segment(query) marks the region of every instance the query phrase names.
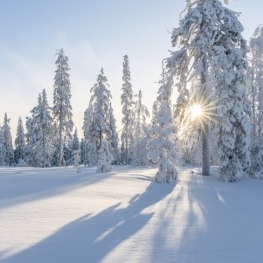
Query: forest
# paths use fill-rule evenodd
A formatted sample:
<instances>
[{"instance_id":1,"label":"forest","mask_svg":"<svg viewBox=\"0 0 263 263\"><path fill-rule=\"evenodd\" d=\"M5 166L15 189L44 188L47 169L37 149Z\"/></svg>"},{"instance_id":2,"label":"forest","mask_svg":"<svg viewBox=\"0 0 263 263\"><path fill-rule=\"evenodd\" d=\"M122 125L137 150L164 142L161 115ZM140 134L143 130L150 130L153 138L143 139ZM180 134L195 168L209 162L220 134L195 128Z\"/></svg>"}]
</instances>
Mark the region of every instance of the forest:
<instances>
[{"instance_id":1,"label":"forest","mask_svg":"<svg viewBox=\"0 0 263 263\"><path fill-rule=\"evenodd\" d=\"M122 108L122 129L118 133L111 101L112 97L103 67L98 73L97 80L90 90L91 97L88 107L84 113L82 132L83 138L78 138L78 132L74 127L71 102L71 87L68 58L62 48L57 52L56 69L54 76L53 103L50 107L45 89L38 96L37 105L33 107L25 121L19 117L14 145L12 141L8 114L4 114L4 121L0 128L0 166L36 167L75 166L97 166L97 173L110 172L113 165L154 166L159 167L155 178L156 182L178 182L177 167L181 165L202 165L204 175L210 175L210 165L219 166L220 178L227 182L237 181L246 176L263 179L263 112L263 25L259 26L248 41L242 37L243 26L239 21L239 15L226 7L218 0L212 1L187 1L187 8L180 19L178 27L173 29L171 36L171 45L173 49L170 53L170 57L163 60L163 69L160 73L159 89L151 111L143 104L143 92L134 95L128 54L123 56L123 76L120 85L120 97ZM172 93L177 93L177 101L172 101Z\"/></svg>"}]
</instances>

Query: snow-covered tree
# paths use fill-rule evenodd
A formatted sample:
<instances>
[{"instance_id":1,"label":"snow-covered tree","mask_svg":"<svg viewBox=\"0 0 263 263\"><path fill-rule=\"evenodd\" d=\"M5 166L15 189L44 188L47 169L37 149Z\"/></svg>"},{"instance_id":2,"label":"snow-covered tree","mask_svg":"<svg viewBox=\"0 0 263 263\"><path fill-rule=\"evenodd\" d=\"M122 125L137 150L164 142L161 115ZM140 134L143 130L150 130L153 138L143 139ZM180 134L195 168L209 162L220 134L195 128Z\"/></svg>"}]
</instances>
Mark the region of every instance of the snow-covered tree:
<instances>
[{"instance_id":1,"label":"snow-covered tree","mask_svg":"<svg viewBox=\"0 0 263 263\"><path fill-rule=\"evenodd\" d=\"M9 125L10 119L8 118L6 112L4 118L4 123L2 127L2 132L4 140L4 144L6 152L4 161L6 166L13 166L14 164L14 151L12 141L11 133L11 129Z\"/></svg>"},{"instance_id":2,"label":"snow-covered tree","mask_svg":"<svg viewBox=\"0 0 263 263\"><path fill-rule=\"evenodd\" d=\"M32 112L32 118L28 119L27 125L28 129L28 134L31 138L29 143L30 147L30 157L31 165L35 166L46 167L51 166L51 160L54 149L54 139L53 124L51 114L51 109L48 104L45 90L43 90L41 95L39 93L38 101L38 105L32 109L31 114Z\"/></svg>"},{"instance_id":3,"label":"snow-covered tree","mask_svg":"<svg viewBox=\"0 0 263 263\"><path fill-rule=\"evenodd\" d=\"M78 136L77 128L76 128L71 141L69 145L70 155L69 159L65 159L67 160L67 164L69 165L74 164L74 152L79 151L80 149L80 144Z\"/></svg>"},{"instance_id":4,"label":"snow-covered tree","mask_svg":"<svg viewBox=\"0 0 263 263\"><path fill-rule=\"evenodd\" d=\"M113 157L110 152L109 147L109 145L107 141L106 140L102 140L101 144L101 148L99 150L98 155L98 159L97 172L99 173L103 173L110 172L111 170L111 162L113 161Z\"/></svg>"},{"instance_id":5,"label":"snow-covered tree","mask_svg":"<svg viewBox=\"0 0 263 263\"><path fill-rule=\"evenodd\" d=\"M73 155L73 163L74 167L78 167L80 163L80 154L79 150L73 150L72 157Z\"/></svg>"},{"instance_id":6,"label":"snow-covered tree","mask_svg":"<svg viewBox=\"0 0 263 263\"><path fill-rule=\"evenodd\" d=\"M115 164L119 164L120 160L119 159L118 140L118 135L116 125L116 121L113 114L113 110L110 102L109 115L109 126L110 132L108 136L109 146L110 151L113 157L113 163Z\"/></svg>"},{"instance_id":7,"label":"snow-covered tree","mask_svg":"<svg viewBox=\"0 0 263 263\"><path fill-rule=\"evenodd\" d=\"M88 146L87 148L88 144L87 141L83 138L82 137L80 144L80 156L81 158L80 163L85 165L85 167L88 163Z\"/></svg>"},{"instance_id":8,"label":"snow-covered tree","mask_svg":"<svg viewBox=\"0 0 263 263\"><path fill-rule=\"evenodd\" d=\"M203 157L202 164L206 163L204 169L209 171L209 152L208 143L209 137L208 133L211 118L215 118L219 124L217 128L218 141L218 149L220 160L220 175L222 180L227 181L236 181L244 175L249 166L250 159L248 154L249 138L249 124L248 120L249 108L246 98L245 85L245 78L247 69L247 65L245 57L247 50L246 43L241 34L243 28L241 24L238 20L237 14L223 6L219 0L197 0L188 8L187 13L180 21L179 27L173 30L172 37L172 46L182 46L178 51L172 52L172 56L167 61L167 65L172 73L173 77L177 78L177 86L182 86L182 89L177 91L184 93L187 88L186 83L193 79L199 79L200 83L199 96L203 101L204 118L202 123L203 149ZM216 110L211 109L211 94L215 98ZM207 85L213 80L210 78L214 78L214 86Z\"/></svg>"},{"instance_id":9,"label":"snow-covered tree","mask_svg":"<svg viewBox=\"0 0 263 263\"><path fill-rule=\"evenodd\" d=\"M251 155L251 159L250 176L263 179L263 145L262 147L263 139L263 116L262 112L263 108L263 25L258 26L249 41L250 47L250 60L249 58L250 65L250 69L251 89L249 93L249 98L251 103L252 109L251 123L252 123L251 145L250 147Z\"/></svg>"},{"instance_id":10,"label":"snow-covered tree","mask_svg":"<svg viewBox=\"0 0 263 263\"><path fill-rule=\"evenodd\" d=\"M116 131L115 118L113 117L113 113L111 105L111 98L112 98L110 90L106 87L108 86L107 79L104 75L103 68L97 78L97 82L91 89L91 97L88 109L85 111L84 120L84 124L83 128L84 132L84 136L87 141L88 145L89 153L89 165L93 165L97 164L98 160L98 152L101 147L101 143L103 138L107 138L109 142L110 146L110 150L113 150L113 154L116 149Z\"/></svg>"},{"instance_id":11,"label":"snow-covered tree","mask_svg":"<svg viewBox=\"0 0 263 263\"><path fill-rule=\"evenodd\" d=\"M16 136L15 142L14 159L16 164L21 163L23 159L24 163L25 162L26 158L26 149L25 134L23 124L21 117L19 117Z\"/></svg>"},{"instance_id":12,"label":"snow-covered tree","mask_svg":"<svg viewBox=\"0 0 263 263\"><path fill-rule=\"evenodd\" d=\"M124 164L130 164L132 158L131 156L130 147L133 143L132 130L133 125L132 114L134 102L133 101L133 94L130 74L129 59L127 55L124 56L123 69L123 74L122 81L123 79L122 90L121 101L123 117L122 120L122 125L123 125L121 137L121 149L122 153L121 158L121 162Z\"/></svg>"},{"instance_id":13,"label":"snow-covered tree","mask_svg":"<svg viewBox=\"0 0 263 263\"><path fill-rule=\"evenodd\" d=\"M61 166L63 154L62 153L63 149L63 145L66 143L68 138L70 138L73 127L72 114L72 108L70 103L71 95L71 85L69 77L68 57L64 53L63 49L60 49L58 53L57 52L58 57L56 61L57 69L55 72L55 78L53 98L53 104L54 102L53 111L54 121L58 123L56 132L58 136L59 154L58 166Z\"/></svg>"},{"instance_id":14,"label":"snow-covered tree","mask_svg":"<svg viewBox=\"0 0 263 263\"><path fill-rule=\"evenodd\" d=\"M149 133L149 128L146 123L146 119L150 117L150 114L146 106L142 104L142 93L140 89L138 96L136 94L135 97L139 97L135 103L133 115L134 123L134 135L133 133L134 141L132 163L132 164L136 166L141 166L148 165L149 161L147 157L147 152L146 145L149 138L148 139Z\"/></svg>"},{"instance_id":15,"label":"snow-covered tree","mask_svg":"<svg viewBox=\"0 0 263 263\"><path fill-rule=\"evenodd\" d=\"M4 142L4 140L3 132L0 125L0 166L4 166L5 164L5 160L6 150Z\"/></svg>"},{"instance_id":16,"label":"snow-covered tree","mask_svg":"<svg viewBox=\"0 0 263 263\"><path fill-rule=\"evenodd\" d=\"M156 122L154 127L152 128L150 138L147 144L148 154L148 158L154 163L158 164L158 171L155 178L157 182L163 183L167 182L168 183L177 182L178 178L178 175L176 167L177 161L177 153L175 147L175 143L174 139L176 131L176 129L173 123L172 113L171 106L171 98L173 82L172 83L171 78L166 78L163 82L159 90L159 94L157 99L159 105L157 111Z\"/></svg>"}]
</instances>

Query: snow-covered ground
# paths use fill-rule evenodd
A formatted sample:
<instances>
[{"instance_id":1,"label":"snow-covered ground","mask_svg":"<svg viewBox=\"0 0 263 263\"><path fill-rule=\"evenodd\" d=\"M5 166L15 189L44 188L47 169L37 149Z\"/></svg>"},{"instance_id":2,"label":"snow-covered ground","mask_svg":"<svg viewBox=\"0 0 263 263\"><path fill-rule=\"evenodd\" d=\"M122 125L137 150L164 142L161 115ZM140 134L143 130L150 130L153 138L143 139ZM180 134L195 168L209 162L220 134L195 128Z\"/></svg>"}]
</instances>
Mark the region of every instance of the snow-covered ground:
<instances>
[{"instance_id":1,"label":"snow-covered ground","mask_svg":"<svg viewBox=\"0 0 263 263\"><path fill-rule=\"evenodd\" d=\"M195 175L190 173L190 168L179 168L180 182L176 185L155 183L151 180L157 170L149 168L115 167L113 172L105 174L95 174L95 168L81 167L83 173L76 173L76 168L53 168L47 169L25 168L0 168L0 262L11 263L51 263L140 262L217 263L261 263L263 254L262 246L263 238L263 210L262 206L263 196L263 181L247 179L234 183L220 182L215 168L212 169L212 176L206 177L199 175L197 167Z\"/></svg>"}]
</instances>

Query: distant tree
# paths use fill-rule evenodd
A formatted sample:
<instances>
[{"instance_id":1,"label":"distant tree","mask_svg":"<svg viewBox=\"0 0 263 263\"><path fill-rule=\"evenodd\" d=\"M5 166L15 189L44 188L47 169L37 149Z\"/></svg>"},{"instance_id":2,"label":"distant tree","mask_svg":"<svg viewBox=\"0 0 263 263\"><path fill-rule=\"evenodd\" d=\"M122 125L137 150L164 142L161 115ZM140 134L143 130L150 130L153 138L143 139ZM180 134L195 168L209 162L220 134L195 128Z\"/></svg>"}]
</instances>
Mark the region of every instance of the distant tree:
<instances>
[{"instance_id":1,"label":"distant tree","mask_svg":"<svg viewBox=\"0 0 263 263\"><path fill-rule=\"evenodd\" d=\"M16 136L15 142L14 159L16 164L17 164L23 160L24 162L26 159L26 149L25 134L23 124L21 117L19 117Z\"/></svg>"},{"instance_id":2,"label":"distant tree","mask_svg":"<svg viewBox=\"0 0 263 263\"><path fill-rule=\"evenodd\" d=\"M84 118L83 131L84 135L83 150L83 161L84 163L90 165L88 166L93 166L97 164L97 145L99 144L98 140L98 136L97 132L93 128L92 124L93 118L93 110L92 105L93 104L89 103L89 107L86 110L84 114Z\"/></svg>"},{"instance_id":3,"label":"distant tree","mask_svg":"<svg viewBox=\"0 0 263 263\"><path fill-rule=\"evenodd\" d=\"M122 155L121 160L123 164L130 164L131 160L131 154L132 154L129 150L133 143L132 130L133 125L132 114L134 102L133 101L133 94L130 74L129 59L127 55L124 56L123 69L123 74L122 81L123 79L122 90L121 101L122 107L122 111L123 115L122 122L123 125L121 137L121 145Z\"/></svg>"},{"instance_id":4,"label":"distant tree","mask_svg":"<svg viewBox=\"0 0 263 263\"><path fill-rule=\"evenodd\" d=\"M5 164L5 160L6 150L4 142L4 140L3 132L0 125L0 166L4 166Z\"/></svg>"},{"instance_id":5,"label":"distant tree","mask_svg":"<svg viewBox=\"0 0 263 263\"><path fill-rule=\"evenodd\" d=\"M73 137L69 145L70 154L70 158L68 159L67 160L67 164L71 165L74 164L74 153L78 152L79 155L80 153L79 154L80 148L80 144L78 136L77 128L76 127L75 132L74 131Z\"/></svg>"},{"instance_id":6,"label":"distant tree","mask_svg":"<svg viewBox=\"0 0 263 263\"><path fill-rule=\"evenodd\" d=\"M107 79L104 75L103 69L102 68L100 74L98 75L97 82L91 89L91 97L88 109L85 111L84 122L84 128L83 126L85 140L87 140L89 152L89 165L96 165L98 161L98 152L101 147L101 145L103 138L108 139L111 149L115 150L115 146L116 142L114 138L116 137L116 130L115 121L112 110L111 105L111 98L112 98L110 90L106 87L108 86Z\"/></svg>"},{"instance_id":7,"label":"distant tree","mask_svg":"<svg viewBox=\"0 0 263 263\"><path fill-rule=\"evenodd\" d=\"M63 146L67 141L71 134L73 128L72 113L72 108L70 103L71 95L71 86L69 76L68 57L64 53L63 49L60 49L58 53L57 52L58 57L56 61L57 69L55 72L55 78L53 100L54 103L53 110L54 121L58 123L57 127L58 141L59 151L58 149L59 155L58 166L61 166L62 162L63 155L62 150L63 152Z\"/></svg>"},{"instance_id":8,"label":"distant tree","mask_svg":"<svg viewBox=\"0 0 263 263\"><path fill-rule=\"evenodd\" d=\"M85 167L88 163L88 152L87 141L83 138L82 137L80 144L80 163L85 165Z\"/></svg>"},{"instance_id":9,"label":"distant tree","mask_svg":"<svg viewBox=\"0 0 263 263\"><path fill-rule=\"evenodd\" d=\"M30 142L31 160L31 164L34 166L47 167L51 166L51 160L54 149L54 141L53 122L51 114L51 109L48 104L45 90L43 90L41 94L43 95L39 94L38 101L38 105L31 110L32 118L28 119L28 127L29 133L27 135L31 137Z\"/></svg>"},{"instance_id":10,"label":"distant tree","mask_svg":"<svg viewBox=\"0 0 263 263\"><path fill-rule=\"evenodd\" d=\"M116 125L116 121L114 117L113 110L110 102L109 115L109 126L110 132L107 139L108 139L109 143L109 148L111 153L113 157L113 163L115 164L119 164L120 162L119 158L118 141L118 135Z\"/></svg>"},{"instance_id":11,"label":"distant tree","mask_svg":"<svg viewBox=\"0 0 263 263\"><path fill-rule=\"evenodd\" d=\"M113 157L110 152L109 147L109 145L107 141L106 140L102 140L101 144L101 148L99 149L98 158L97 172L99 173L103 173L110 172L111 170L111 162L113 161Z\"/></svg>"},{"instance_id":12,"label":"distant tree","mask_svg":"<svg viewBox=\"0 0 263 263\"><path fill-rule=\"evenodd\" d=\"M134 135L133 133L134 141L132 163L132 164L136 166L140 166L149 165L149 161L147 157L147 152L146 145L149 138L149 128L146 123L146 119L150 117L150 114L147 108L142 102L142 93L140 89L138 96L134 95L139 98L138 99L135 103L133 115L134 117Z\"/></svg>"},{"instance_id":13,"label":"distant tree","mask_svg":"<svg viewBox=\"0 0 263 263\"><path fill-rule=\"evenodd\" d=\"M6 112L4 118L4 123L2 127L2 132L4 140L4 144L6 152L4 161L6 166L13 166L14 164L14 151L12 141L11 133L11 129L9 125L10 119L8 118Z\"/></svg>"}]
</instances>

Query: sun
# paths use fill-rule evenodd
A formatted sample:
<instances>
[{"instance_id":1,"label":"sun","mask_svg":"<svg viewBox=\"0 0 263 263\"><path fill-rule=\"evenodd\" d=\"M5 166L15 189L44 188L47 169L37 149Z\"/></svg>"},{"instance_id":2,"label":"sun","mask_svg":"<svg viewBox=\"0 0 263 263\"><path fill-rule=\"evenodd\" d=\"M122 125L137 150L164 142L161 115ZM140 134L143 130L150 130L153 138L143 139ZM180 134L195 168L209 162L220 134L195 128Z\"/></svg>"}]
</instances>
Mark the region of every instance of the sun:
<instances>
[{"instance_id":1,"label":"sun","mask_svg":"<svg viewBox=\"0 0 263 263\"><path fill-rule=\"evenodd\" d=\"M197 104L195 106L194 104L191 108L191 116L192 120L196 120L194 119L199 118L203 115L203 110L201 106L202 105Z\"/></svg>"}]
</instances>

